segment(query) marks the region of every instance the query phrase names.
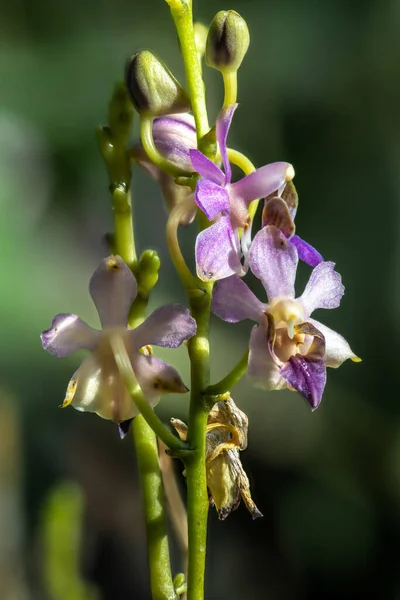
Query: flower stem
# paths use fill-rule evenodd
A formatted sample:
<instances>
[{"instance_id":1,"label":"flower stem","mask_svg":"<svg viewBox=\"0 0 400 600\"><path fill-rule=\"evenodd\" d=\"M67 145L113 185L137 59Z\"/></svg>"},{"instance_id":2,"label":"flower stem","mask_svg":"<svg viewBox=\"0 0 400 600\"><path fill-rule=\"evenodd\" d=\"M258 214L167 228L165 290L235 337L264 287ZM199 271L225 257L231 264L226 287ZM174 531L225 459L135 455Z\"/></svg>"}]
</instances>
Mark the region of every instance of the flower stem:
<instances>
[{"instance_id":1,"label":"flower stem","mask_svg":"<svg viewBox=\"0 0 400 600\"><path fill-rule=\"evenodd\" d=\"M249 352L248 348L242 357L231 371L221 380L217 383L209 386L204 390L204 394L208 396L218 396L222 395L231 390L231 389L243 376L247 372Z\"/></svg>"},{"instance_id":2,"label":"flower stem","mask_svg":"<svg viewBox=\"0 0 400 600\"><path fill-rule=\"evenodd\" d=\"M162 171L174 177L184 176L188 174L175 166L164 158L155 145L152 128L153 122L153 118L149 116L141 116L140 121L140 136L143 147L150 161Z\"/></svg>"},{"instance_id":3,"label":"flower stem","mask_svg":"<svg viewBox=\"0 0 400 600\"><path fill-rule=\"evenodd\" d=\"M121 257L131 270L133 270L137 261L134 238L134 233L132 221L132 211L130 193L123 185L119 185L114 190L112 194L115 232L115 252Z\"/></svg>"},{"instance_id":4,"label":"flower stem","mask_svg":"<svg viewBox=\"0 0 400 600\"><path fill-rule=\"evenodd\" d=\"M118 368L125 385L135 404L144 419L157 436L171 449L177 451L188 451L187 444L174 435L163 423L156 414L148 402L137 380L127 351L123 339L118 334L111 339L111 345Z\"/></svg>"},{"instance_id":5,"label":"flower stem","mask_svg":"<svg viewBox=\"0 0 400 600\"><path fill-rule=\"evenodd\" d=\"M188 425L188 442L193 451L191 455L185 460L188 492L187 500L189 545L188 566L188 579L187 600L204 600L204 576L205 566L208 508L208 500L206 470L206 429L209 410L208 400L203 394L203 390L209 385L209 319L212 288L212 284L205 284L208 292L200 299L191 301L192 314L197 323L197 333L188 343L189 354L191 361L191 395Z\"/></svg>"},{"instance_id":6,"label":"flower stem","mask_svg":"<svg viewBox=\"0 0 400 600\"><path fill-rule=\"evenodd\" d=\"M224 90L224 107L231 105L236 103L237 97L237 70L233 71L223 71L222 76L223 74Z\"/></svg>"},{"instance_id":7,"label":"flower stem","mask_svg":"<svg viewBox=\"0 0 400 600\"><path fill-rule=\"evenodd\" d=\"M197 135L200 142L204 136L208 133L209 129L205 96L205 88L198 57L198 53L195 43L191 0L167 0L177 30L184 62L186 77L193 113L195 120ZM205 148L199 147L200 150L207 153Z\"/></svg>"},{"instance_id":8,"label":"flower stem","mask_svg":"<svg viewBox=\"0 0 400 600\"><path fill-rule=\"evenodd\" d=\"M143 496L148 544L148 555L150 567L150 577L152 600L176 600L177 596L175 591L171 574L169 550L164 511L162 481L159 467L156 435L152 429L147 423L141 414L134 419L132 427L139 468L140 480Z\"/></svg>"}]
</instances>

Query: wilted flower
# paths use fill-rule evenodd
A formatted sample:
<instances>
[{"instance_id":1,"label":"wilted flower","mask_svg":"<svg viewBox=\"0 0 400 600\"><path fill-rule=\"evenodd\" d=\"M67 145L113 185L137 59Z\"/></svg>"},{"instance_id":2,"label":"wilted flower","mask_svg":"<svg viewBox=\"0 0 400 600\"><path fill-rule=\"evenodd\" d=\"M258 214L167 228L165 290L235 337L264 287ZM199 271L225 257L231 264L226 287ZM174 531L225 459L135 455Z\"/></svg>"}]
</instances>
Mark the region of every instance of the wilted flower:
<instances>
[{"instance_id":1,"label":"wilted flower","mask_svg":"<svg viewBox=\"0 0 400 600\"><path fill-rule=\"evenodd\" d=\"M232 118L237 104L226 107L222 110L216 122L216 133L225 173L198 150L191 150L190 155L193 167L201 176L196 186L195 197L196 203L210 221L218 217L217 221L198 235L196 242L196 263L198 277L206 282L225 278L235 273L243 274L241 255L246 256L250 245L250 223L248 213L249 205L253 200L266 197L282 188L294 175L293 167L288 162L278 162L263 166L235 183L231 184L231 168L227 153L227 137ZM239 243L238 228L243 228L243 236Z\"/></svg>"},{"instance_id":2,"label":"wilted flower","mask_svg":"<svg viewBox=\"0 0 400 600\"><path fill-rule=\"evenodd\" d=\"M206 437L206 462L207 480L210 496L210 503L215 505L219 517L222 521L234 510L239 507L241 497L254 520L262 515L251 498L249 481L240 460L239 451L247 448L248 418L235 404L231 397L226 400L216 403L209 413ZM186 440L187 434L187 425L178 419L170 419L182 440Z\"/></svg>"},{"instance_id":3,"label":"wilted flower","mask_svg":"<svg viewBox=\"0 0 400 600\"><path fill-rule=\"evenodd\" d=\"M153 139L157 149L166 160L184 172L193 173L193 169L190 158L189 150L196 147L197 143L195 123L192 115L187 113L169 115L154 119L152 126ZM131 149L131 154L134 160L141 166L159 183L169 213L178 204L188 198L192 193L191 187L176 184L174 177L162 171L148 159L148 158L140 141ZM196 207L193 201L181 223L183 225L190 223L196 215Z\"/></svg>"},{"instance_id":4,"label":"wilted flower","mask_svg":"<svg viewBox=\"0 0 400 600\"><path fill-rule=\"evenodd\" d=\"M110 256L102 261L90 280L89 291L98 312L102 327L101 332L92 328L74 314L59 314L53 320L51 328L41 334L43 348L58 357L65 357L77 350L85 349L91 352L74 374L68 386L63 408L71 404L76 410L94 412L106 419L122 424L137 415L138 411L119 374L112 348L112 340L115 335L123 338L136 378L150 405L155 406L162 394L170 392L185 393L187 389L177 370L151 354L151 344L175 349L196 333L196 324L186 308L176 303L156 309L140 326L130 331L127 327L129 312L138 290L136 280L129 268L119 256ZM126 426L121 429L126 433Z\"/></svg>"},{"instance_id":5,"label":"wilted flower","mask_svg":"<svg viewBox=\"0 0 400 600\"><path fill-rule=\"evenodd\" d=\"M254 275L260 279L267 293L268 304L260 302L240 277L233 276L218 283L214 292L212 311L225 321L236 322L248 318L258 322L259 326L254 327L251 334L248 373L270 390L289 388L301 393L313 409L317 408L321 400L326 381L326 366L338 368L348 357L355 362L360 361L342 336L311 317L312 312L318 308L338 308L344 289L340 275L334 271L334 262L323 262L314 268L302 296L295 299L294 285L298 259L297 251L280 230L271 225L264 228L255 236L250 250L249 265Z\"/></svg>"}]
</instances>

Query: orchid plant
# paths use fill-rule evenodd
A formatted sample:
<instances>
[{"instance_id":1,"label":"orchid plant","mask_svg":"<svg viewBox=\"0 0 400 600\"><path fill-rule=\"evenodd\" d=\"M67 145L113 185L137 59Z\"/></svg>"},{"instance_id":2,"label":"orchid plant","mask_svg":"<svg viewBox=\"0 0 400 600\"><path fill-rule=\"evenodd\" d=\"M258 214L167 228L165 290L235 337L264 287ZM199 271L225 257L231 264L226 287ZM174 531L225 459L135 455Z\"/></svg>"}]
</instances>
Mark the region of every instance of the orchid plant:
<instances>
[{"instance_id":1,"label":"orchid plant","mask_svg":"<svg viewBox=\"0 0 400 600\"><path fill-rule=\"evenodd\" d=\"M147 529L152 600L173 600L186 593L188 600L203 600L208 507L214 505L221 520L227 517L243 501L254 519L262 516L251 497L249 481L240 461L240 452L247 448L248 418L231 398L231 388L246 374L267 390L289 389L303 397L313 411L320 405L326 382L326 367L338 367L347 359L360 361L342 336L311 317L313 310L337 308L345 290L335 266L296 234L294 222L298 204L293 165L283 160L256 169L246 156L226 145L237 104L237 73L251 41L245 20L234 11L219 11L208 28L193 22L191 0L167 0L178 34L188 84L185 91L162 61L146 49L128 59L124 83L116 85L109 107L108 125L97 129L99 147L108 170L115 229L109 237L111 255L103 259L90 280L89 291L99 315L101 330L94 329L73 314L58 314L41 336L43 348L59 358L81 349L90 352L69 381L63 407L92 412L116 424L122 438L132 431L137 452ZM136 164L142 167L158 182L167 210L166 234L170 255L187 294L189 308L176 304L160 307L147 317L148 300L157 280L161 262L155 250L146 249L139 258L135 244L132 208L131 177ZM183 462L187 486L188 573L173 576L171 569L157 437L167 446L169 455ZM210 384L209 320L211 312L231 324L248 318L255 322L247 347L239 363L218 383ZM226 95L215 125L209 125L202 74L203 56L207 65L220 71ZM172 429L161 421L153 409L165 393L185 394L190 391L187 423L171 417ZM174 348L185 344L191 365L191 379L187 387L177 370L155 356L153 346ZM198 227L194 252L196 272L187 264L179 246L179 229L185 226ZM294 283L299 259L313 268L302 296L295 298ZM259 300L244 281L249 271L262 282L267 297ZM134 109L138 113L140 140L132 145L131 138ZM243 171L243 177L233 181L232 164ZM260 199L263 203L262 215L256 216Z\"/></svg>"}]
</instances>

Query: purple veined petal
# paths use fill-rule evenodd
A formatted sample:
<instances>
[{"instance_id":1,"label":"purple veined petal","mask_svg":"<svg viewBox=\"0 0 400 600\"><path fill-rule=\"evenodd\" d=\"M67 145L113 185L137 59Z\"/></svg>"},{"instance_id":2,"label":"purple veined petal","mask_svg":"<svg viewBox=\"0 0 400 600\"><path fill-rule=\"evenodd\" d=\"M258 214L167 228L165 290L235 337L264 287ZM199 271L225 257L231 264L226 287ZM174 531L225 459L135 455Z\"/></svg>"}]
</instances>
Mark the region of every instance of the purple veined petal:
<instances>
[{"instance_id":1,"label":"purple veined petal","mask_svg":"<svg viewBox=\"0 0 400 600\"><path fill-rule=\"evenodd\" d=\"M121 422L118 426L119 434L121 439L123 439L128 435L133 418Z\"/></svg>"},{"instance_id":2,"label":"purple veined petal","mask_svg":"<svg viewBox=\"0 0 400 600\"><path fill-rule=\"evenodd\" d=\"M242 268L239 255L239 243L236 232L233 231L229 216L221 216L218 221L198 234L195 247L197 274L200 279L204 281L214 281L225 278L236 273L238 274L242 272Z\"/></svg>"},{"instance_id":3,"label":"purple veined petal","mask_svg":"<svg viewBox=\"0 0 400 600\"><path fill-rule=\"evenodd\" d=\"M70 404L79 411L96 413L101 417L119 423L132 418L137 415L138 411L126 389L118 371L115 361L111 360L103 361L94 353L85 359L70 381L63 406Z\"/></svg>"},{"instance_id":4,"label":"purple veined petal","mask_svg":"<svg viewBox=\"0 0 400 600\"><path fill-rule=\"evenodd\" d=\"M145 355L134 351L130 353L132 365L138 382L150 405L154 407L158 402L161 396L168 393L186 393L188 389L183 382L177 370L162 360L153 356Z\"/></svg>"},{"instance_id":5,"label":"purple veined petal","mask_svg":"<svg viewBox=\"0 0 400 600\"><path fill-rule=\"evenodd\" d=\"M291 239L295 231L295 226L290 214L290 212L286 203L282 198L276 196L265 201L264 208L262 214L262 227L269 225L273 225L279 229L287 239Z\"/></svg>"},{"instance_id":6,"label":"purple veined petal","mask_svg":"<svg viewBox=\"0 0 400 600\"><path fill-rule=\"evenodd\" d=\"M127 326L127 321L130 308L137 294L137 283L131 271L122 259L118 256L112 255L102 261L100 265L94 273L90 281L89 288L90 294L96 306L100 319L103 328L112 327Z\"/></svg>"},{"instance_id":7,"label":"purple veined petal","mask_svg":"<svg viewBox=\"0 0 400 600\"><path fill-rule=\"evenodd\" d=\"M234 275L218 282L214 289L212 301L212 312L226 322L235 323L245 319L250 319L259 322L265 319L264 312L266 309L266 305L259 301L243 280L236 275Z\"/></svg>"},{"instance_id":8,"label":"purple veined petal","mask_svg":"<svg viewBox=\"0 0 400 600\"><path fill-rule=\"evenodd\" d=\"M172 304L157 309L139 326L135 329L128 332L129 337L132 349L138 350L144 346L149 345L154 345L171 348L177 348L196 334L197 327L196 322L190 314L188 309L182 305L178 304Z\"/></svg>"},{"instance_id":9,"label":"purple veined petal","mask_svg":"<svg viewBox=\"0 0 400 600\"><path fill-rule=\"evenodd\" d=\"M291 164L286 162L276 162L264 166L240 180L230 185L230 191L231 201L244 202L247 207L253 200L266 197L278 190L284 185L286 181L293 179L294 174L294 170Z\"/></svg>"},{"instance_id":10,"label":"purple veined petal","mask_svg":"<svg viewBox=\"0 0 400 600\"><path fill-rule=\"evenodd\" d=\"M197 146L196 130L194 124L194 118L190 115L185 115L185 117L190 117L190 120L178 118L178 115L172 115L158 118L153 121L153 136L155 144L160 153L170 162L185 171L193 172L192 164L190 159L189 150Z\"/></svg>"},{"instance_id":11,"label":"purple veined petal","mask_svg":"<svg viewBox=\"0 0 400 600\"><path fill-rule=\"evenodd\" d=\"M282 377L287 381L289 385L300 393L307 401L314 411L318 407L321 401L326 382L326 367L323 360L311 360L301 354L297 354L289 359L280 371Z\"/></svg>"},{"instance_id":12,"label":"purple veined petal","mask_svg":"<svg viewBox=\"0 0 400 600\"><path fill-rule=\"evenodd\" d=\"M319 264L324 260L321 254L312 246L304 240L297 235L293 235L290 239L291 243L296 247L300 259L311 267L315 267Z\"/></svg>"},{"instance_id":13,"label":"purple veined petal","mask_svg":"<svg viewBox=\"0 0 400 600\"><path fill-rule=\"evenodd\" d=\"M302 296L298 300L303 306L307 317L311 315L313 311L319 308L323 308L328 309L337 308L344 293L344 287L342 283L340 274L334 271L335 263L331 262L322 262L314 268Z\"/></svg>"},{"instance_id":14,"label":"purple veined petal","mask_svg":"<svg viewBox=\"0 0 400 600\"><path fill-rule=\"evenodd\" d=\"M224 211L229 212L230 208L230 202L229 195L226 189L218 185L207 179L200 179L197 183L194 199L197 205L205 214L208 220L210 221L214 220L217 215Z\"/></svg>"},{"instance_id":15,"label":"purple veined petal","mask_svg":"<svg viewBox=\"0 0 400 600\"><path fill-rule=\"evenodd\" d=\"M250 349L248 367L248 375L261 387L269 391L285 389L287 386L286 382L281 376L279 367L274 360L269 350L268 332L265 326L254 326L251 333L249 347Z\"/></svg>"},{"instance_id":16,"label":"purple veined petal","mask_svg":"<svg viewBox=\"0 0 400 600\"><path fill-rule=\"evenodd\" d=\"M354 362L361 362L361 360L358 356L354 354L345 338L341 335L318 321L314 319L310 319L310 322L325 336L325 352L324 361L327 367L338 368L345 360L350 359Z\"/></svg>"},{"instance_id":17,"label":"purple veined petal","mask_svg":"<svg viewBox=\"0 0 400 600\"><path fill-rule=\"evenodd\" d=\"M250 268L255 276L260 279L266 291L270 303L279 298L294 298L295 292L294 287L298 258L297 252L295 248L276 227L271 225L264 228L257 233L250 249L250 258L249 260Z\"/></svg>"},{"instance_id":18,"label":"purple veined petal","mask_svg":"<svg viewBox=\"0 0 400 600\"><path fill-rule=\"evenodd\" d=\"M204 178L207 179L220 186L224 185L225 178L224 174L220 168L199 151L195 149L190 149L190 157L193 169L198 173Z\"/></svg>"},{"instance_id":19,"label":"purple veined petal","mask_svg":"<svg viewBox=\"0 0 400 600\"><path fill-rule=\"evenodd\" d=\"M52 354L58 357L65 357L74 352L81 349L93 350L99 342L100 332L92 328L74 314L59 314L54 317L51 327L40 335L43 348Z\"/></svg>"},{"instance_id":20,"label":"purple veined petal","mask_svg":"<svg viewBox=\"0 0 400 600\"><path fill-rule=\"evenodd\" d=\"M216 135L225 171L225 185L229 184L231 180L231 168L227 153L227 137L233 116L238 104L232 104L222 109L216 121Z\"/></svg>"}]
</instances>

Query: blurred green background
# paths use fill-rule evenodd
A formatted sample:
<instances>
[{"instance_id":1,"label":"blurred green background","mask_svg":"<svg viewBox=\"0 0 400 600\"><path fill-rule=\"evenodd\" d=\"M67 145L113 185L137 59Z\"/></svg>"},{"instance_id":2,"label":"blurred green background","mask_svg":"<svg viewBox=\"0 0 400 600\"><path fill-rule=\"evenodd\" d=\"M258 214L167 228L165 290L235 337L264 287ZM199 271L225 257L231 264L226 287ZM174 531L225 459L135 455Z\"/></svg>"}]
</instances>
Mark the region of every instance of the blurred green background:
<instances>
[{"instance_id":1,"label":"blurred green background","mask_svg":"<svg viewBox=\"0 0 400 600\"><path fill-rule=\"evenodd\" d=\"M251 480L253 496L265 518L253 522L243 506L223 523L210 511L207 587L207 600L354 598L400 599L400 427L398 381L399 283L400 31L400 0L237 0L229 7L207 0L195 2L196 17L207 25L218 10L233 8L246 17L251 33L251 46L239 74L239 102L229 141L259 165L282 159L294 164L300 201L297 230L329 260L334 260L347 288L341 307L316 316L344 335L364 362L329 371L327 388L321 407L313 414L298 395L290 392L262 393L243 380L232 396L250 418L249 447L241 458ZM94 127L106 120L106 108L113 85L122 76L125 59L137 49L151 46L183 81L183 71L173 26L164 0L53 2L45 0L2 0L0 27L0 300L1 314L0 393L0 600L38 599L63 600L131 598L149 600L144 532L134 453L130 439L120 442L115 427L95 416L57 408L80 356L58 360L42 351L39 336L57 312L73 312L97 325L87 288L92 271L107 251L103 235L112 228L106 173L95 144ZM151 305L184 299L164 244L165 212L156 185L140 170L133 174L138 248L155 247L163 257L162 274ZM213 380L223 376L242 354L251 323L230 326L213 318ZM210 117L214 120L223 98L219 73L205 69ZM187 416L187 397L165 397L156 411L165 419ZM178 365L188 382L185 350L159 354ZM194 241L193 228L182 235L188 253ZM174 569L181 569L178 548L174 548Z\"/></svg>"}]
</instances>

